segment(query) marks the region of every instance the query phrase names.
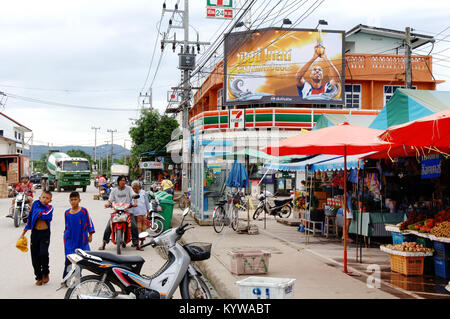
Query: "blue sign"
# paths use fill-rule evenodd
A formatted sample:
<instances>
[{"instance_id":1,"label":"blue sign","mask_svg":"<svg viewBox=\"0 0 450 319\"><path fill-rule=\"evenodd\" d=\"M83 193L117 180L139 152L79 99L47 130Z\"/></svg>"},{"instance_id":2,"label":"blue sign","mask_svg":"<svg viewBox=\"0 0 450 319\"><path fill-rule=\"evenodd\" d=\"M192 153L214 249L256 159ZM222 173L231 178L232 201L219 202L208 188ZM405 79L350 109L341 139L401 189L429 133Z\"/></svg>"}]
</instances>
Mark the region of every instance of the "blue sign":
<instances>
[{"instance_id":1,"label":"blue sign","mask_svg":"<svg viewBox=\"0 0 450 319\"><path fill-rule=\"evenodd\" d=\"M426 179L440 177L441 175L441 155L439 154L433 154L435 155L421 156L421 177L422 179Z\"/></svg>"}]
</instances>

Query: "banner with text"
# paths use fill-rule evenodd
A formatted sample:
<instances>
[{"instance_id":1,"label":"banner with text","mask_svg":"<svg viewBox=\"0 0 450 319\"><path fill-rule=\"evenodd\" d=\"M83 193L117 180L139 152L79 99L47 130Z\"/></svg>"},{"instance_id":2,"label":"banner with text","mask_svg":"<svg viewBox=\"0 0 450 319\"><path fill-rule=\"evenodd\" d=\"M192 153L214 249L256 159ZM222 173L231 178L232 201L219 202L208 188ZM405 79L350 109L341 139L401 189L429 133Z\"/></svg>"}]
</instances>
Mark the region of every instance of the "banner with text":
<instances>
[{"instance_id":1,"label":"banner with text","mask_svg":"<svg viewBox=\"0 0 450 319\"><path fill-rule=\"evenodd\" d=\"M297 104L301 103L328 104L343 104L344 72L344 31L326 31L314 30L270 28L266 29L256 30L228 34L225 38L224 92L226 92L224 102L227 105L263 103L284 103Z\"/></svg>"}]
</instances>

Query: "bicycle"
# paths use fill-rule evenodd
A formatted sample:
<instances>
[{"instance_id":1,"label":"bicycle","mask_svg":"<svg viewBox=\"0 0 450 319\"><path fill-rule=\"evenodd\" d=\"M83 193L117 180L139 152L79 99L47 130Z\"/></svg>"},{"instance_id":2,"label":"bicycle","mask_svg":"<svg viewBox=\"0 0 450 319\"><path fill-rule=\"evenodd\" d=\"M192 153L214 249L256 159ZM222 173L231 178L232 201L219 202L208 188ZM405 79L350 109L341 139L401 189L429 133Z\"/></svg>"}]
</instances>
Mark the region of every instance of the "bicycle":
<instances>
[{"instance_id":1,"label":"bicycle","mask_svg":"<svg viewBox=\"0 0 450 319\"><path fill-rule=\"evenodd\" d=\"M242 199L242 193L238 192L234 194L227 193L227 200L219 200L218 205L214 208L213 217L213 227L216 233L220 233L223 229L225 225L229 223L230 227L235 231L237 231L239 223L238 216L239 209L245 208L246 203ZM224 205L228 205L228 210L225 209Z\"/></svg>"},{"instance_id":2,"label":"bicycle","mask_svg":"<svg viewBox=\"0 0 450 319\"><path fill-rule=\"evenodd\" d=\"M179 197L173 199L178 203L179 208L183 210L187 207L191 207L190 192L189 190L188 192L180 195Z\"/></svg>"}]
</instances>

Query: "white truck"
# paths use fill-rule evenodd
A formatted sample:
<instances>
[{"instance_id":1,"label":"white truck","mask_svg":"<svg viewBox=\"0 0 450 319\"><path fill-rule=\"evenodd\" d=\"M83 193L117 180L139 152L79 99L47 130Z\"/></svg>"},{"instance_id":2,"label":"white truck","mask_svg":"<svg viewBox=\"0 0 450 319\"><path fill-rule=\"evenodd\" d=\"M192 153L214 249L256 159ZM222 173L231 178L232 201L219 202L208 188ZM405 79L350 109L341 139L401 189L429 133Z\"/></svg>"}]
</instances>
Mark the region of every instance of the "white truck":
<instances>
[{"instance_id":1,"label":"white truck","mask_svg":"<svg viewBox=\"0 0 450 319\"><path fill-rule=\"evenodd\" d=\"M129 166L126 165L114 164L110 166L110 183L111 187L116 187L117 185L117 179L118 177L123 175L123 176L127 177L127 182L129 178Z\"/></svg>"}]
</instances>

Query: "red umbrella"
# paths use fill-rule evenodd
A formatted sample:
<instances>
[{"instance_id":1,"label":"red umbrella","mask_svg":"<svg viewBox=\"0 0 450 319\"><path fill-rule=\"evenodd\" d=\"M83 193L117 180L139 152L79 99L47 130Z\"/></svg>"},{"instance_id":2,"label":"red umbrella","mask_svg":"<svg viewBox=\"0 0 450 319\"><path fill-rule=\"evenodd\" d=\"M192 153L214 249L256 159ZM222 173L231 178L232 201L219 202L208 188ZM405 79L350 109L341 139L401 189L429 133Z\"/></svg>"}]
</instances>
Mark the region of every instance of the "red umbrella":
<instances>
[{"instance_id":1,"label":"red umbrella","mask_svg":"<svg viewBox=\"0 0 450 319\"><path fill-rule=\"evenodd\" d=\"M389 148L389 143L381 141L378 137L383 131L352 125L346 122L341 124L312 131L288 138L280 142L262 149L266 153L274 156L297 155L313 155L317 154L344 155L344 180L347 181L347 176L346 159L347 155L354 155L361 154L373 151L380 151ZM346 181L344 184L344 263L344 272L348 274L347 267L347 231L345 224L347 218L346 199Z\"/></svg>"},{"instance_id":2,"label":"red umbrella","mask_svg":"<svg viewBox=\"0 0 450 319\"><path fill-rule=\"evenodd\" d=\"M448 148L450 145L450 110L439 112L414 121L390 127L380 135L380 138L394 144L406 145L418 147L426 147L431 146Z\"/></svg>"}]
</instances>

